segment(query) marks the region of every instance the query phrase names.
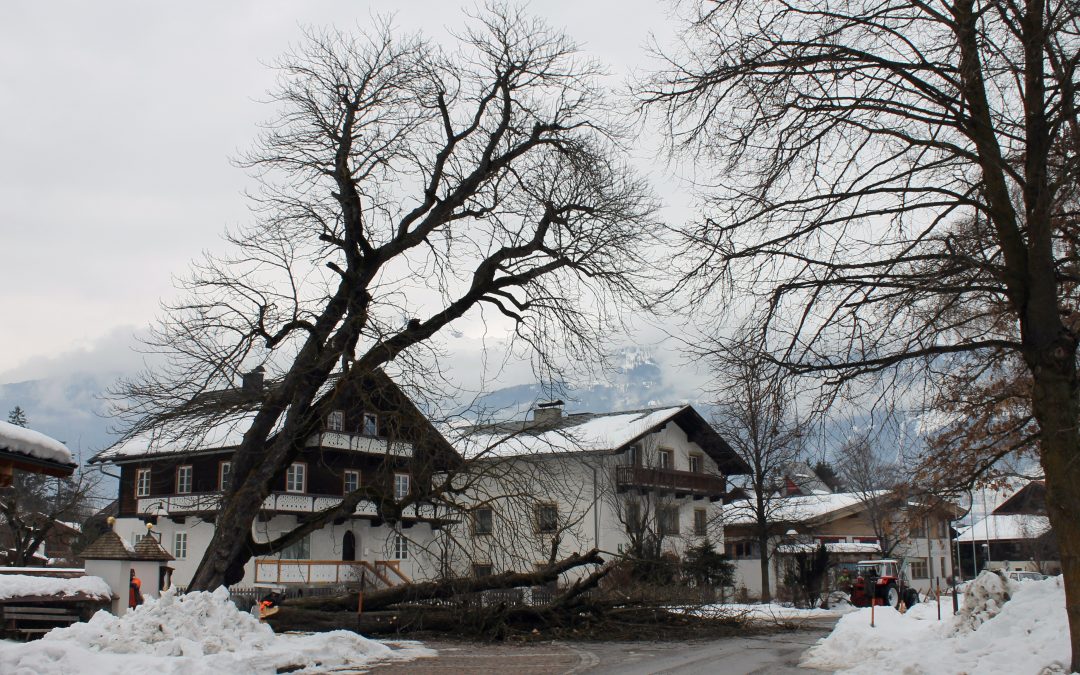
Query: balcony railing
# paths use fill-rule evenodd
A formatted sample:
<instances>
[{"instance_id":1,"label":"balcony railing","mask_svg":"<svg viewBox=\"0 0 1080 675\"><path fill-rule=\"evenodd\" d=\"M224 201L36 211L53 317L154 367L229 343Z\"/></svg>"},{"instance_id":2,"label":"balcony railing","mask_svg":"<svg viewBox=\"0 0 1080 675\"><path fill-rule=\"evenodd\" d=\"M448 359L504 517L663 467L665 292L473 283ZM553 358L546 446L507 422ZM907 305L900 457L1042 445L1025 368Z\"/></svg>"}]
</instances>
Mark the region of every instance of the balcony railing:
<instances>
[{"instance_id":1,"label":"balcony railing","mask_svg":"<svg viewBox=\"0 0 1080 675\"><path fill-rule=\"evenodd\" d=\"M628 465L616 467L616 483L619 491L631 488L673 491L677 495L691 495L697 497L707 497L714 500L722 498L726 493L726 479L721 476L663 468Z\"/></svg>"},{"instance_id":2,"label":"balcony railing","mask_svg":"<svg viewBox=\"0 0 1080 675\"><path fill-rule=\"evenodd\" d=\"M137 507L140 514L155 515L185 515L220 511L222 492L190 494L139 498ZM314 513L333 507L341 502L342 497L336 496L284 493L273 493L264 500L262 508L266 511L281 513ZM425 517L432 518L436 515L433 506L424 504L407 506L402 512L402 516L410 518ZM353 513L362 516L379 517L374 502L364 500L358 503Z\"/></svg>"},{"instance_id":3,"label":"balcony railing","mask_svg":"<svg viewBox=\"0 0 1080 675\"><path fill-rule=\"evenodd\" d=\"M354 433L330 431L325 431L313 435L306 441L306 447L317 447L384 455L391 455L401 457L412 457L413 453L412 445L406 442L396 441L391 442L384 438Z\"/></svg>"}]
</instances>

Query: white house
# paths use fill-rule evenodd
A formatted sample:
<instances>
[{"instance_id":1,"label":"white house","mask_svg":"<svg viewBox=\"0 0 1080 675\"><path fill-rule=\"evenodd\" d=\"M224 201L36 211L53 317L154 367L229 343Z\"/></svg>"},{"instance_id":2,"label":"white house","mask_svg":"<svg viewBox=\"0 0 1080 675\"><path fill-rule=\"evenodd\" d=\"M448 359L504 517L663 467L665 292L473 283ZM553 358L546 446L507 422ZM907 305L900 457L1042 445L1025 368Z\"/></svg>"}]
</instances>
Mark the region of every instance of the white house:
<instances>
[{"instance_id":1,"label":"white house","mask_svg":"<svg viewBox=\"0 0 1080 675\"><path fill-rule=\"evenodd\" d=\"M450 552L451 564L459 573L471 570L476 575L528 569L552 558L595 549L614 555L626 549L636 538L648 534L660 537L664 551L680 557L687 547L708 537L722 548L723 531L714 525L728 486L726 476L746 471L746 467L719 434L689 405L603 413L564 414L561 401L540 405L529 420L477 425L455 429L453 440L470 467L464 479L473 506L461 524L450 531L455 545Z\"/></svg>"}]
</instances>

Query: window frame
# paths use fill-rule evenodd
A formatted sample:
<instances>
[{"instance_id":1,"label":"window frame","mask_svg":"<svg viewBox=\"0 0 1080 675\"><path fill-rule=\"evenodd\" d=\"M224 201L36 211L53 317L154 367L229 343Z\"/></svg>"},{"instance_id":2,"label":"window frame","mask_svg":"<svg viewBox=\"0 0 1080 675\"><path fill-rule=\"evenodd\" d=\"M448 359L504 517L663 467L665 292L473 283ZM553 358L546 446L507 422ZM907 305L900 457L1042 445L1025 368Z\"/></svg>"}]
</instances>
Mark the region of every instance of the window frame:
<instances>
[{"instance_id":1,"label":"window frame","mask_svg":"<svg viewBox=\"0 0 1080 675\"><path fill-rule=\"evenodd\" d=\"M379 422L379 417L377 413L366 412L362 413L360 432L364 436L376 437L378 436ZM368 421L369 419L373 420L374 431L370 433L368 431Z\"/></svg>"},{"instance_id":2,"label":"window frame","mask_svg":"<svg viewBox=\"0 0 1080 675\"><path fill-rule=\"evenodd\" d=\"M656 507L657 533L661 536L680 536L680 510L678 506L666 505ZM675 514L673 518L669 517L671 513Z\"/></svg>"},{"instance_id":3,"label":"window frame","mask_svg":"<svg viewBox=\"0 0 1080 675\"><path fill-rule=\"evenodd\" d=\"M542 534L551 534L559 532L559 514L558 505L553 502L538 503L534 508L534 528L537 533ZM550 528L546 527L547 519L543 516L549 508L554 517L550 520L551 524Z\"/></svg>"},{"instance_id":4,"label":"window frame","mask_svg":"<svg viewBox=\"0 0 1080 675\"><path fill-rule=\"evenodd\" d=\"M708 530L708 517L707 510L703 508L694 508L694 519L693 528L695 536L707 536Z\"/></svg>"},{"instance_id":5,"label":"window frame","mask_svg":"<svg viewBox=\"0 0 1080 675\"><path fill-rule=\"evenodd\" d=\"M472 517L473 534L479 536L489 536L493 534L494 530L494 510L490 507L479 507L473 511ZM480 527L484 519L480 517L481 512L487 513L487 522L485 527Z\"/></svg>"},{"instance_id":6,"label":"window frame","mask_svg":"<svg viewBox=\"0 0 1080 675\"><path fill-rule=\"evenodd\" d=\"M307 462L292 462L286 470L285 481L285 492L291 494L307 494ZM290 473L298 468L301 470L301 490L296 490L291 488Z\"/></svg>"},{"instance_id":7,"label":"window frame","mask_svg":"<svg viewBox=\"0 0 1080 675\"><path fill-rule=\"evenodd\" d=\"M193 490L193 484L194 470L193 465L189 464L177 466L175 476L174 486L175 494L192 494ZM181 489L181 475L185 473L188 478L186 491Z\"/></svg>"},{"instance_id":8,"label":"window frame","mask_svg":"<svg viewBox=\"0 0 1080 675\"><path fill-rule=\"evenodd\" d=\"M928 558L924 557L913 557L908 560L908 568L911 580L926 580L930 578L929 573L929 567ZM917 573L917 570L922 573Z\"/></svg>"},{"instance_id":9,"label":"window frame","mask_svg":"<svg viewBox=\"0 0 1080 675\"><path fill-rule=\"evenodd\" d=\"M393 492L395 501L401 501L407 498L411 493L412 487L411 474L407 472L395 472L394 475ZM400 483L399 478L404 478L405 489L403 493L399 488Z\"/></svg>"},{"instance_id":10,"label":"window frame","mask_svg":"<svg viewBox=\"0 0 1080 675\"><path fill-rule=\"evenodd\" d=\"M475 578L480 578L489 577L494 575L494 567L492 563L478 563L474 562L472 565L472 576Z\"/></svg>"},{"instance_id":11,"label":"window frame","mask_svg":"<svg viewBox=\"0 0 1080 675\"><path fill-rule=\"evenodd\" d=\"M674 450L667 448L660 448L658 451L658 468L664 470L673 470L675 461Z\"/></svg>"},{"instance_id":12,"label":"window frame","mask_svg":"<svg viewBox=\"0 0 1080 675\"><path fill-rule=\"evenodd\" d=\"M408 541L401 532L395 533L395 535L393 555L395 560L409 560L409 552Z\"/></svg>"},{"instance_id":13,"label":"window frame","mask_svg":"<svg viewBox=\"0 0 1080 675\"><path fill-rule=\"evenodd\" d=\"M137 468L135 471L135 498L151 497L152 483L152 477L151 468ZM142 491L143 486L142 481L142 476L146 476L145 487L145 492Z\"/></svg>"},{"instance_id":14,"label":"window frame","mask_svg":"<svg viewBox=\"0 0 1080 675\"><path fill-rule=\"evenodd\" d=\"M343 483L342 485L343 495L347 495L360 488L361 475L361 471L354 469L348 469L343 471ZM355 476L355 487L351 489L349 487L349 480L350 476Z\"/></svg>"},{"instance_id":15,"label":"window frame","mask_svg":"<svg viewBox=\"0 0 1080 675\"><path fill-rule=\"evenodd\" d=\"M176 560L186 560L188 551L188 532L180 530L173 533L173 555Z\"/></svg>"},{"instance_id":16,"label":"window frame","mask_svg":"<svg viewBox=\"0 0 1080 675\"><path fill-rule=\"evenodd\" d=\"M704 456L700 453L690 453L688 456L688 470L693 473L700 474L704 473Z\"/></svg>"},{"instance_id":17,"label":"window frame","mask_svg":"<svg viewBox=\"0 0 1080 675\"><path fill-rule=\"evenodd\" d=\"M328 413L326 420L326 427L327 431L339 433L344 432L344 410L336 409Z\"/></svg>"},{"instance_id":18,"label":"window frame","mask_svg":"<svg viewBox=\"0 0 1080 675\"><path fill-rule=\"evenodd\" d=\"M223 492L227 490L231 487L232 460L223 460L218 462L218 473L217 486L219 491ZM227 474L228 478L228 484L227 486L225 479Z\"/></svg>"}]
</instances>

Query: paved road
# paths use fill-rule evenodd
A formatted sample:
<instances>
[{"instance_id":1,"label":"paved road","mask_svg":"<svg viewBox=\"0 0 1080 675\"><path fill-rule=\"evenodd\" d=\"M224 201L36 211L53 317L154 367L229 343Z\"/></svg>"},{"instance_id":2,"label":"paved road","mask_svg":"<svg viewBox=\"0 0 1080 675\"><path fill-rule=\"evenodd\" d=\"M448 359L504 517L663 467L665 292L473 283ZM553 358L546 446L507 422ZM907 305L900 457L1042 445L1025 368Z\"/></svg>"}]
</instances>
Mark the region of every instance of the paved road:
<instances>
[{"instance_id":1,"label":"paved road","mask_svg":"<svg viewBox=\"0 0 1080 675\"><path fill-rule=\"evenodd\" d=\"M438 650L439 657L377 667L370 672L380 675L408 673L446 675L457 673L484 675L507 673L514 675L580 674L599 675L651 675L657 673L685 675L725 675L818 673L798 668L798 662L803 652L832 629L833 621L821 621L804 625L803 629L770 634L709 640L630 642L559 642L516 645L425 642L425 646Z\"/></svg>"}]
</instances>

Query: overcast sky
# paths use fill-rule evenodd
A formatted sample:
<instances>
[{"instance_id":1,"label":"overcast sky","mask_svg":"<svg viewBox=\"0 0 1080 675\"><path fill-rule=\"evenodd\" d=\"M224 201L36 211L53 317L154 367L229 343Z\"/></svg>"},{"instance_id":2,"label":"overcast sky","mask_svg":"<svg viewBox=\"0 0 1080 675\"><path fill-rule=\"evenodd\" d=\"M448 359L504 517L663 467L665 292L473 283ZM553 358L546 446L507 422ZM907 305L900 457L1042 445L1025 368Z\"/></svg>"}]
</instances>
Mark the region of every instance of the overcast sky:
<instances>
[{"instance_id":1,"label":"overcast sky","mask_svg":"<svg viewBox=\"0 0 1080 675\"><path fill-rule=\"evenodd\" d=\"M172 281L200 251L219 249L222 230L249 218L242 191L251 184L244 172L229 165L229 158L248 145L270 110L256 101L272 84L273 74L265 65L298 39L300 24L351 26L367 23L372 15L394 12L398 25L440 37L462 22L461 8L476 4L447 1L402 2L309 0L304 2L92 2L70 1L0 3L0 225L3 229L3 319L0 323L0 383L43 377L73 361L114 370L136 361L130 350L132 332L153 320L160 300L173 295ZM643 48L651 31L665 41L672 31L668 4L649 0L595 1L547 0L530 4L531 11L561 27L612 70L617 82L649 64ZM667 186L660 192L672 205L686 201ZM639 151L643 166L651 163L651 147ZM642 340L655 339L657 331L645 331Z\"/></svg>"}]
</instances>

